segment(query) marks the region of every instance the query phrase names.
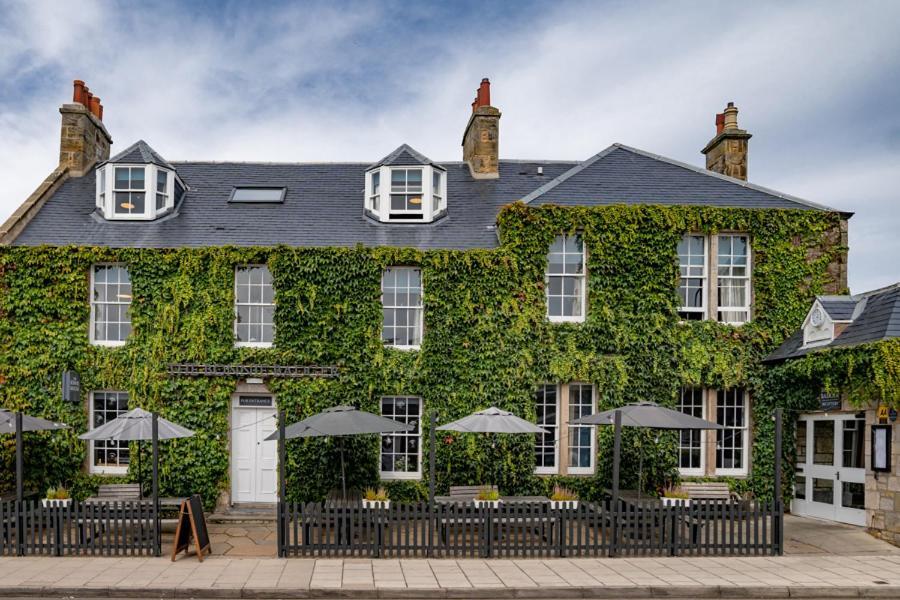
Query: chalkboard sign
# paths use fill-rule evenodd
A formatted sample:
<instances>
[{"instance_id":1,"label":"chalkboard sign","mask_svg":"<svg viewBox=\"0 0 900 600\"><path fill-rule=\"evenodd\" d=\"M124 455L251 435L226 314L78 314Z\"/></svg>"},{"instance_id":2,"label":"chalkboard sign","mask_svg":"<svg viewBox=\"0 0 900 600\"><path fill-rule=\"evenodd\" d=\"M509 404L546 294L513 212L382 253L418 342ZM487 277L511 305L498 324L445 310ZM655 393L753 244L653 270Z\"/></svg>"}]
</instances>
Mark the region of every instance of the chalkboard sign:
<instances>
[{"instance_id":1,"label":"chalkboard sign","mask_svg":"<svg viewBox=\"0 0 900 600\"><path fill-rule=\"evenodd\" d=\"M830 394L823 391L820 396L820 410L825 411L831 411L840 410L842 405L840 394Z\"/></svg>"},{"instance_id":2,"label":"chalkboard sign","mask_svg":"<svg viewBox=\"0 0 900 600\"><path fill-rule=\"evenodd\" d=\"M200 495L195 494L181 503L173 548L172 561L175 561L178 553L183 550L188 554L193 539L198 558L202 563L204 553L211 554L211 546Z\"/></svg>"},{"instance_id":3,"label":"chalkboard sign","mask_svg":"<svg viewBox=\"0 0 900 600\"><path fill-rule=\"evenodd\" d=\"M75 404L80 403L80 379L78 375L75 371L64 371L62 378L62 395L63 401Z\"/></svg>"}]
</instances>

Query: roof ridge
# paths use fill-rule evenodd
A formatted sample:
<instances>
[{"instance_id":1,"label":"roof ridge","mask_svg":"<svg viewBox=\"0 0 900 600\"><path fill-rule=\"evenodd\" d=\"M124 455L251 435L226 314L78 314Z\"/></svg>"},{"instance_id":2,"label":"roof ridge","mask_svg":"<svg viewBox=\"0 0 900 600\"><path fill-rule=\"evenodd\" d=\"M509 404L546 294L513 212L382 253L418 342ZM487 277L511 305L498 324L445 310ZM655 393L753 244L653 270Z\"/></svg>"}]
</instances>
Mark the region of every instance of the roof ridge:
<instances>
[{"instance_id":1,"label":"roof ridge","mask_svg":"<svg viewBox=\"0 0 900 600\"><path fill-rule=\"evenodd\" d=\"M886 286L854 295L850 296L854 299L861 299L871 297L871 296L891 291L895 289L900 289L900 282L896 282Z\"/></svg>"},{"instance_id":2,"label":"roof ridge","mask_svg":"<svg viewBox=\"0 0 900 600\"><path fill-rule=\"evenodd\" d=\"M819 210L831 212L840 212L844 214L852 214L791 195L770 188L731 177L674 159L616 142L612 146L627 151L689 170L693 172L725 181L773 196L801 204Z\"/></svg>"}]
</instances>

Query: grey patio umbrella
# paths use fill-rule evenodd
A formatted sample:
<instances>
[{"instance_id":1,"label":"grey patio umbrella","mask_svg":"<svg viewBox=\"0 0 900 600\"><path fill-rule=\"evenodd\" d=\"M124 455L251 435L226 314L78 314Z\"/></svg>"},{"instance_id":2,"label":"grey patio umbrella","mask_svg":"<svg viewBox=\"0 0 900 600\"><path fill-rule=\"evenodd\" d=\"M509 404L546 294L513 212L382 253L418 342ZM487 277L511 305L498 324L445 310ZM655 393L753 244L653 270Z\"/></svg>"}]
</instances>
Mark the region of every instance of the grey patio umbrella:
<instances>
[{"instance_id":1,"label":"grey patio umbrella","mask_svg":"<svg viewBox=\"0 0 900 600\"><path fill-rule=\"evenodd\" d=\"M38 417L34 417L20 413L16 413L0 408L0 434L16 434L16 485L17 501L22 503L24 494L23 485L24 453L22 432L47 431L65 429L69 426L60 422L49 421Z\"/></svg>"},{"instance_id":2,"label":"grey patio umbrella","mask_svg":"<svg viewBox=\"0 0 900 600\"><path fill-rule=\"evenodd\" d=\"M411 425L402 423L371 413L359 410L351 406L343 405L329 408L312 416L285 427L285 438L289 439L301 437L334 437L343 438L344 436L374 434L408 431L415 428ZM341 439L340 444L342 496L346 501L346 484L343 441ZM265 439L269 441L278 440L279 431L275 431Z\"/></svg>"},{"instance_id":3,"label":"grey patio umbrella","mask_svg":"<svg viewBox=\"0 0 900 600\"><path fill-rule=\"evenodd\" d=\"M138 480L141 481L141 463L140 442L153 439L153 414L141 408L135 408L102 425L79 436L81 440L99 440L138 441L139 445L138 460ZM158 425L157 440L163 440L190 437L194 435L193 431L158 416Z\"/></svg>"},{"instance_id":4,"label":"grey patio umbrella","mask_svg":"<svg viewBox=\"0 0 900 600\"><path fill-rule=\"evenodd\" d=\"M653 402L643 401L628 404L617 409L608 410L579 418L569 423L575 425L614 425L616 410L620 411L622 420L622 427L633 427L674 430L692 429L699 430L717 430L724 429L721 425L661 406ZM641 496L642 480L643 446L642 446L639 461L639 472L638 497Z\"/></svg>"},{"instance_id":5,"label":"grey patio umbrella","mask_svg":"<svg viewBox=\"0 0 900 600\"><path fill-rule=\"evenodd\" d=\"M538 433L547 434L548 431L536 425L509 412L494 407L490 407L484 410L479 411L450 423L437 427L436 430L493 434L497 433L512 434L534 434ZM494 449L494 441L492 437L490 446ZM494 479L498 478L494 472ZM433 446L430 452L434 452Z\"/></svg>"}]
</instances>

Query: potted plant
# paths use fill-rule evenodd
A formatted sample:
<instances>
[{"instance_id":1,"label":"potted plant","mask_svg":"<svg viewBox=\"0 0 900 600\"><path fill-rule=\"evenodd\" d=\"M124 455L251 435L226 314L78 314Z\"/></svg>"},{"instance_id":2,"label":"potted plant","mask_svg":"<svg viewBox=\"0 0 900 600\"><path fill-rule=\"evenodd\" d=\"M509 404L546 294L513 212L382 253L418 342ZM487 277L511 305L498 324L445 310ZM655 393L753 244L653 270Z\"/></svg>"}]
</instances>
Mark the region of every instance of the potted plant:
<instances>
[{"instance_id":1,"label":"potted plant","mask_svg":"<svg viewBox=\"0 0 900 600\"><path fill-rule=\"evenodd\" d=\"M690 505L690 496L686 490L678 486L670 485L662 490L661 498L660 498L664 506L673 506L680 502L685 506Z\"/></svg>"},{"instance_id":2,"label":"potted plant","mask_svg":"<svg viewBox=\"0 0 900 600\"><path fill-rule=\"evenodd\" d=\"M46 493L45 498L42 499L42 505L45 507L67 507L71 502L71 496L68 490L62 485L57 485L59 486L49 488Z\"/></svg>"},{"instance_id":3,"label":"potted plant","mask_svg":"<svg viewBox=\"0 0 900 600\"><path fill-rule=\"evenodd\" d=\"M390 500L387 492L384 487L373 488L366 488L362 502L364 508L382 508L386 509L390 507Z\"/></svg>"},{"instance_id":4,"label":"potted plant","mask_svg":"<svg viewBox=\"0 0 900 600\"><path fill-rule=\"evenodd\" d=\"M494 508L498 507L501 501L500 498L499 491L489 486L482 486L479 490L474 499L475 507L481 507Z\"/></svg>"},{"instance_id":5,"label":"potted plant","mask_svg":"<svg viewBox=\"0 0 900 600\"><path fill-rule=\"evenodd\" d=\"M551 509L574 509L578 507L578 495L573 491L567 488L560 486L555 486L550 497L550 503Z\"/></svg>"}]
</instances>

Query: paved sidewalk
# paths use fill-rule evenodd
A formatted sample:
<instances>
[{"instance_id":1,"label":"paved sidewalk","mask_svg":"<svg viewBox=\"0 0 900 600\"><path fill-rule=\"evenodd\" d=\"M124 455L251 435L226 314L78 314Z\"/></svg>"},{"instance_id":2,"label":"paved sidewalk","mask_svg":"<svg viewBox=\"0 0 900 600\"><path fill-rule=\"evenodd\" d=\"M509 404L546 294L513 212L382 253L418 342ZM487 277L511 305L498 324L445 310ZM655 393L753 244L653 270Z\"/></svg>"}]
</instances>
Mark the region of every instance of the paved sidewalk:
<instances>
[{"instance_id":1,"label":"paved sidewalk","mask_svg":"<svg viewBox=\"0 0 900 600\"><path fill-rule=\"evenodd\" d=\"M353 598L604 598L673 596L694 598L725 597L783 598L788 597L900 597L900 555L855 557L822 555L783 557L739 557L479 560L421 559L268 559L209 557L202 563L190 556L173 563L168 558L0 558L0 597L68 597L107 596L186 597Z\"/></svg>"}]
</instances>

